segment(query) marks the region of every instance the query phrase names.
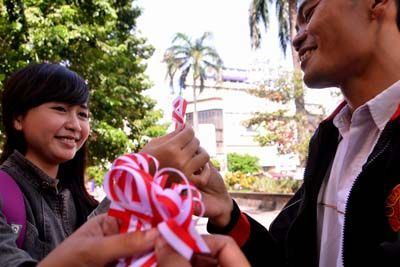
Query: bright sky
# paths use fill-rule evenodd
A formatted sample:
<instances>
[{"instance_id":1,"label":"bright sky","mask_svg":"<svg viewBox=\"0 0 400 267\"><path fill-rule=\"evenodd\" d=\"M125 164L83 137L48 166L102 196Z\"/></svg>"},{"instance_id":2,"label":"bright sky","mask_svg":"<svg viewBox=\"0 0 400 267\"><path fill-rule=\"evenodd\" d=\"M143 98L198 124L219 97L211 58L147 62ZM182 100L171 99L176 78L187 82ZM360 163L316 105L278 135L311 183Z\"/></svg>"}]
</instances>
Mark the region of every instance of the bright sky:
<instances>
[{"instance_id":1,"label":"bright sky","mask_svg":"<svg viewBox=\"0 0 400 267\"><path fill-rule=\"evenodd\" d=\"M267 62L270 68L292 68L290 48L285 59L279 45L277 30L277 23L274 6L270 6L270 26L267 33L263 32L262 47L256 53L250 49L250 42L248 20L248 11L251 0L139 0L135 2L143 11L137 22L138 29L155 48L155 53L148 62L147 73L155 86L145 92L158 102L157 107L163 110L165 119L170 120L172 102L176 95L171 94L168 83L165 79L166 67L162 60L164 52L171 44L173 36L178 32L182 32L195 39L201 36L205 31L213 32L213 43L221 57L226 67L239 68L250 68L256 61ZM323 103L329 114L336 107L341 98L333 98L331 94L332 90L306 90L306 101L310 103Z\"/></svg>"},{"instance_id":2,"label":"bright sky","mask_svg":"<svg viewBox=\"0 0 400 267\"><path fill-rule=\"evenodd\" d=\"M182 32L194 38L200 37L204 32L209 31L213 33L213 43L221 57L226 67L246 68L256 60L267 61L273 66L290 66L290 56L285 60L280 50L277 35L277 23L273 17L270 23L271 27L267 34L263 34L263 48L257 52L251 51L248 21L248 11L251 0L139 0L136 4L144 10L138 20L138 29L156 49L154 55L150 60L147 72L155 86L147 92L159 102L159 106L167 113L174 97L170 92L168 84L165 80L166 66L161 62L165 50L170 46L173 36L178 32ZM275 11L271 9L271 15L275 15Z\"/></svg>"}]
</instances>

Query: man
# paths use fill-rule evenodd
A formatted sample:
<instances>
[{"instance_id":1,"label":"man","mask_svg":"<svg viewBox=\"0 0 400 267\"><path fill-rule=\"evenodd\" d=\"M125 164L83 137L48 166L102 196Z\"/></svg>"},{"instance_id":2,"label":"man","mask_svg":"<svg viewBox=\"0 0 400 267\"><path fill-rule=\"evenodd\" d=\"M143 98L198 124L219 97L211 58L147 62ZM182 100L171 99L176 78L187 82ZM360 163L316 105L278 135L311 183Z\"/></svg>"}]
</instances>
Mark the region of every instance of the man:
<instances>
[{"instance_id":1,"label":"man","mask_svg":"<svg viewBox=\"0 0 400 267\"><path fill-rule=\"evenodd\" d=\"M309 87L319 88L336 86L342 90L345 100L332 115L321 123L310 142L309 153L303 185L278 216L268 231L248 216L242 213L229 196L216 169L206 180L192 179L203 191L209 222L209 232L228 234L237 241L253 266L319 266L323 267L338 266L400 266L400 170L400 73L400 23L399 0L304 0L299 7L297 17L297 35L293 41L294 48L298 51L305 82Z\"/></svg>"}]
</instances>

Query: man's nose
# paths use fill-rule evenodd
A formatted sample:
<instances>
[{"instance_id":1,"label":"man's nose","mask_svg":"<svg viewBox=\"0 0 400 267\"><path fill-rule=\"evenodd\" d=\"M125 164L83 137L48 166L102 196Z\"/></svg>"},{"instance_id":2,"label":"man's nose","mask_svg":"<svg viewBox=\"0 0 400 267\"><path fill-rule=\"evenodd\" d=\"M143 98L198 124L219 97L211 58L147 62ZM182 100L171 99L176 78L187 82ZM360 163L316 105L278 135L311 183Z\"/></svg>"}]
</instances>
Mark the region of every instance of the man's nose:
<instances>
[{"instance_id":1,"label":"man's nose","mask_svg":"<svg viewBox=\"0 0 400 267\"><path fill-rule=\"evenodd\" d=\"M292 42L295 49L298 53L301 47L302 43L306 40L307 34L307 30L305 29L300 29L294 38Z\"/></svg>"}]
</instances>

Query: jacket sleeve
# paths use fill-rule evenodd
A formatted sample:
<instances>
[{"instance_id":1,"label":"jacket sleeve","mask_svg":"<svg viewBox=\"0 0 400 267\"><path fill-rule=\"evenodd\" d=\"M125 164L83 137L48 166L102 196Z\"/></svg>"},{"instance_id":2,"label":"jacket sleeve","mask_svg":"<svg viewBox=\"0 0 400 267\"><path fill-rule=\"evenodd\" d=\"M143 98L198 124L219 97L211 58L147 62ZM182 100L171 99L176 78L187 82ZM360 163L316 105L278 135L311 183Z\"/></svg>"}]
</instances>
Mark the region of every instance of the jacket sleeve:
<instances>
[{"instance_id":1,"label":"jacket sleeve","mask_svg":"<svg viewBox=\"0 0 400 267\"><path fill-rule=\"evenodd\" d=\"M18 248L16 244L17 236L12 230L10 225L8 225L5 217L2 211L2 205L0 200L0 256L1 254L0 261L0 266L5 267L28 267L37 265L37 261L32 258L27 252L23 250Z\"/></svg>"},{"instance_id":2,"label":"jacket sleeve","mask_svg":"<svg viewBox=\"0 0 400 267\"><path fill-rule=\"evenodd\" d=\"M281 254L275 241L266 228L246 214L241 212L235 201L233 201L234 207L231 216L231 220L227 226L223 228L218 228L208 222L207 229L209 233L228 235L232 237L241 248L243 252L253 267L262 266L282 266L283 264Z\"/></svg>"},{"instance_id":3,"label":"jacket sleeve","mask_svg":"<svg viewBox=\"0 0 400 267\"><path fill-rule=\"evenodd\" d=\"M91 218L104 213L107 213L110 206L111 202L106 196L93 211L88 215L87 219L91 219Z\"/></svg>"},{"instance_id":4,"label":"jacket sleeve","mask_svg":"<svg viewBox=\"0 0 400 267\"><path fill-rule=\"evenodd\" d=\"M378 255L378 259L375 261L381 266L399 266L400 260L400 240L399 240L395 242L384 242L380 245Z\"/></svg>"},{"instance_id":5,"label":"jacket sleeve","mask_svg":"<svg viewBox=\"0 0 400 267\"><path fill-rule=\"evenodd\" d=\"M286 262L285 258L286 252L285 243L287 234L291 224L297 215L301 203L303 192L303 187L301 187L285 206L271 225L269 231L263 226L246 214L241 212L235 201L233 210L231 214L231 220L225 228L218 228L208 223L207 228L208 232L212 233L229 235L235 240L242 250L253 267L262 266L274 267L277 266L285 266Z\"/></svg>"}]
</instances>

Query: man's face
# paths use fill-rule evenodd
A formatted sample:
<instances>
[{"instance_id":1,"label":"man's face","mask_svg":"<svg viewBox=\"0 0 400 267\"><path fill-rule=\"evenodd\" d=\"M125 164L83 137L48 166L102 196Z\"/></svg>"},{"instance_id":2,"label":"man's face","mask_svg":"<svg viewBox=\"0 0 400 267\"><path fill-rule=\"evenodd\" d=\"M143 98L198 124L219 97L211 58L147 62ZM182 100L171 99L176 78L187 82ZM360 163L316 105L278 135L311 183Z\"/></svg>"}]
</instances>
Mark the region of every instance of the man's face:
<instances>
[{"instance_id":1,"label":"man's face","mask_svg":"<svg viewBox=\"0 0 400 267\"><path fill-rule=\"evenodd\" d=\"M304 81L308 86L318 88L334 86L341 86L349 82L348 80L356 77L362 74L368 66L374 47L374 36L369 23L367 1L357 0L304 0L302 4L299 6L297 18L297 26L298 32L293 42L294 47L298 51L302 69L304 73Z\"/></svg>"}]
</instances>

